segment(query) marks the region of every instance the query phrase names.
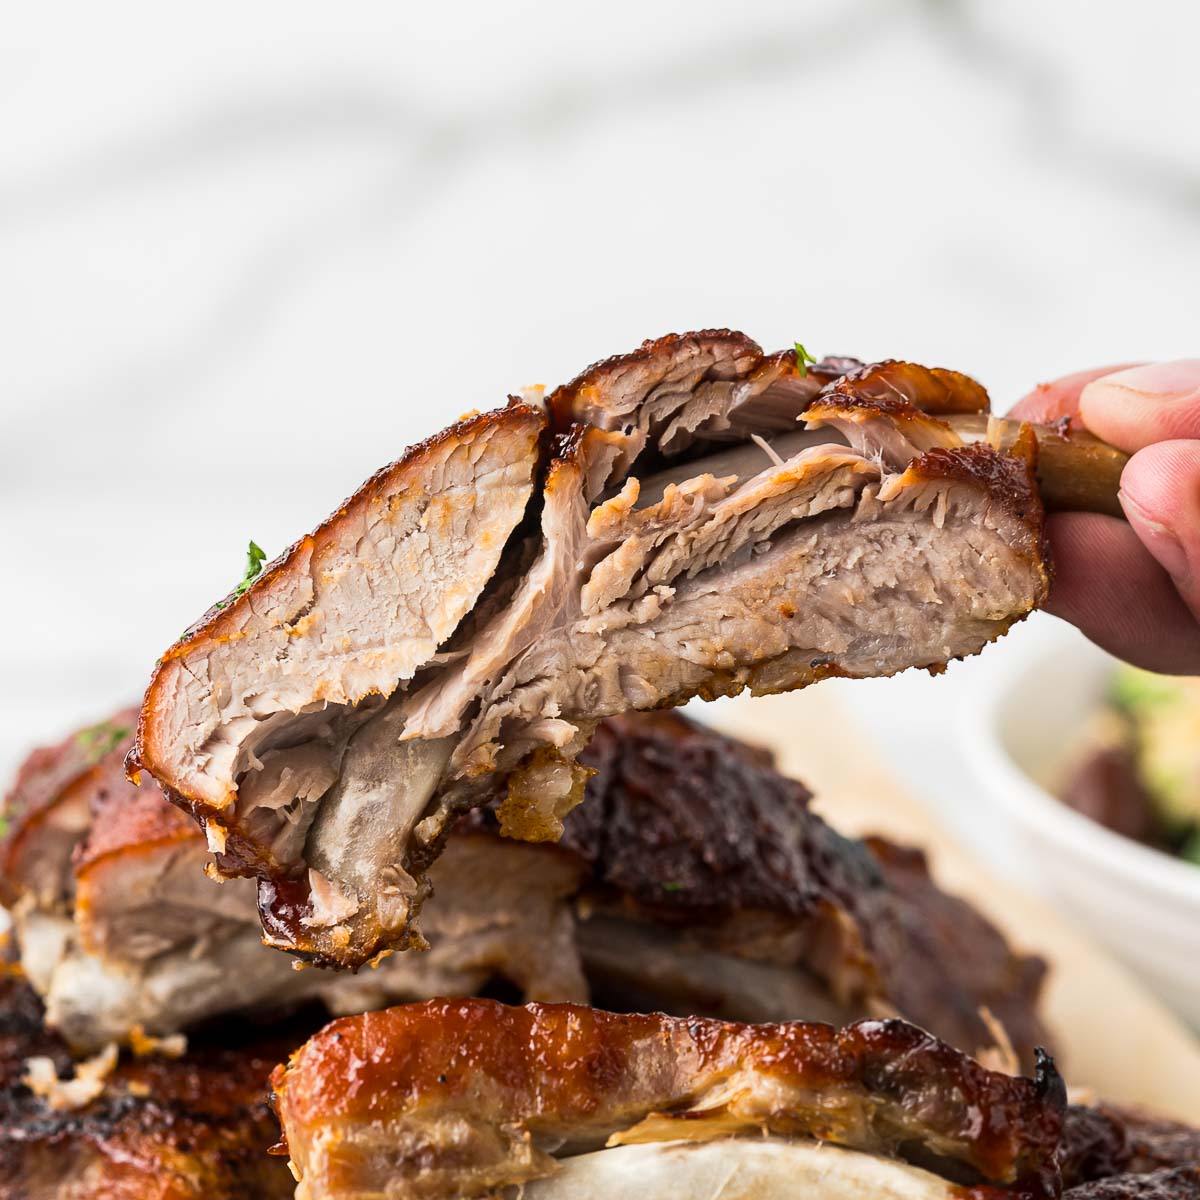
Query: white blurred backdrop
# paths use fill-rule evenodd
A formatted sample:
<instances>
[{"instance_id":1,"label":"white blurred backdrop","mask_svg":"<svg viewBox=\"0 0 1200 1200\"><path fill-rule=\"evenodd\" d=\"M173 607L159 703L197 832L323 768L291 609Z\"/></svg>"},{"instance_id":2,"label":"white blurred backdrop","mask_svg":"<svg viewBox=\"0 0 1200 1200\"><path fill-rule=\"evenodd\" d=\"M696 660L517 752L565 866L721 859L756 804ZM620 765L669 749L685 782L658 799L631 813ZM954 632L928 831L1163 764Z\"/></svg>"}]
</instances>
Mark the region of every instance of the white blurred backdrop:
<instances>
[{"instance_id":1,"label":"white blurred backdrop","mask_svg":"<svg viewBox=\"0 0 1200 1200\"><path fill-rule=\"evenodd\" d=\"M814 352L908 357L975 373L1004 408L1037 381L1095 363L1198 353L1197 303L1200 274L1200 9L1171 0L969 0L514 3L348 6L275 5L207 7L188 21L161 5L79 10L48 38L0 49L0 765L6 770L32 741L49 738L139 692L154 658L241 574L248 537L275 554L411 441L526 384L560 382L591 361L670 330L732 325L774 349L800 339ZM854 692L865 730L903 766L924 760L933 801L950 805L958 788L943 724L976 664L938 681L905 677Z\"/></svg>"}]
</instances>

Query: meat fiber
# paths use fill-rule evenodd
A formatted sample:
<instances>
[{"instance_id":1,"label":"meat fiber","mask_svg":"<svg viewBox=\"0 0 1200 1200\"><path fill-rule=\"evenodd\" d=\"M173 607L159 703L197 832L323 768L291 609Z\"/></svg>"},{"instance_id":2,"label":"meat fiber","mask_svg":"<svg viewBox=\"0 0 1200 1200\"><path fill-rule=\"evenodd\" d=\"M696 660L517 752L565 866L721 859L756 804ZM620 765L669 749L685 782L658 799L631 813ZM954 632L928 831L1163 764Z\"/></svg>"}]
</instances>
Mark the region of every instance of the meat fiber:
<instances>
[{"instance_id":1,"label":"meat fiber","mask_svg":"<svg viewBox=\"0 0 1200 1200\"><path fill-rule=\"evenodd\" d=\"M162 657L146 694L133 763L146 768L206 826L220 872L257 877L267 941L323 964L358 966L386 949L421 944L414 920L429 890L428 873L460 812L499 797L504 832L527 840L554 839L584 790L578 755L600 719L630 710L669 707L691 697L790 690L830 675L886 675L912 666L940 670L950 659L974 653L1043 601L1049 579L1032 435L988 437L986 392L965 375L908 364L827 360L808 369L792 351L767 356L745 336L721 331L668 337L592 368L548 399L552 439L542 437L546 414L522 402L446 430L373 478L329 520L270 565L248 589L211 611ZM1058 480L1074 444L1059 436Z\"/></svg>"},{"instance_id":2,"label":"meat fiber","mask_svg":"<svg viewBox=\"0 0 1200 1200\"><path fill-rule=\"evenodd\" d=\"M1026 1195L1052 1195L1059 1181L1055 1160L1066 1094L1050 1060L1042 1059L1036 1081L993 1073L901 1021L863 1021L839 1031L823 1024L742 1025L662 1016L619 1016L570 1005L507 1007L486 1000L434 1001L336 1021L304 1045L273 1076L278 1111L304 1200L489 1196L554 1174L564 1159L612 1146L705 1141L742 1135L823 1143L916 1162L931 1173L961 1183L984 1183Z\"/></svg>"}]
</instances>

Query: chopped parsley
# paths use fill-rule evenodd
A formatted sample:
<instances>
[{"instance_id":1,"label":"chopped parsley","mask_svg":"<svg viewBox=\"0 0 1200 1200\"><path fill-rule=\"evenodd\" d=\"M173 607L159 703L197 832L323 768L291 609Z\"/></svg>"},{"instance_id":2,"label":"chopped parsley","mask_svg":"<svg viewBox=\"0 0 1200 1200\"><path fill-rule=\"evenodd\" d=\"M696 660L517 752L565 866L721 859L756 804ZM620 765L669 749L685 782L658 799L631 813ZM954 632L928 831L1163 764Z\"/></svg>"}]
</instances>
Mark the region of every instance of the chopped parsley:
<instances>
[{"instance_id":1,"label":"chopped parsley","mask_svg":"<svg viewBox=\"0 0 1200 1200\"><path fill-rule=\"evenodd\" d=\"M76 742L84 752L90 762L94 764L111 752L130 734L131 729L109 722L103 722L85 729L75 735Z\"/></svg>"},{"instance_id":2,"label":"chopped parsley","mask_svg":"<svg viewBox=\"0 0 1200 1200\"><path fill-rule=\"evenodd\" d=\"M243 578L233 593L235 597L244 593L261 572L266 558L265 553L252 538L248 543L247 554L247 561Z\"/></svg>"},{"instance_id":3,"label":"chopped parsley","mask_svg":"<svg viewBox=\"0 0 1200 1200\"><path fill-rule=\"evenodd\" d=\"M796 342L794 343L796 358L796 363L799 373L802 377L806 377L808 373L808 364L815 364L818 360L813 356L809 354L803 344Z\"/></svg>"},{"instance_id":4,"label":"chopped parsley","mask_svg":"<svg viewBox=\"0 0 1200 1200\"><path fill-rule=\"evenodd\" d=\"M257 577L261 574L266 557L265 553L252 538L248 544L246 565L242 580L232 592L230 599L235 599L247 591ZM218 601L215 606L219 609L225 607L227 601Z\"/></svg>"}]
</instances>

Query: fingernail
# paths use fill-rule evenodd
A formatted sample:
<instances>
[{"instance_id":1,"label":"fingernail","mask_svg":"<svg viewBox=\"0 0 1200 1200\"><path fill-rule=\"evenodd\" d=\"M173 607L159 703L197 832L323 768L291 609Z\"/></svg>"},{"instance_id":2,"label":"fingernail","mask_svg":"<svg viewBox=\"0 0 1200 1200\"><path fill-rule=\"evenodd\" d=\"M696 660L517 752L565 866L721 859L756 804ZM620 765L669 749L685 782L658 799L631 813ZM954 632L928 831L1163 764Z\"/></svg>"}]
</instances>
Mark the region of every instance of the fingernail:
<instances>
[{"instance_id":1,"label":"fingernail","mask_svg":"<svg viewBox=\"0 0 1200 1200\"><path fill-rule=\"evenodd\" d=\"M1119 496L1122 507L1132 526L1154 556L1173 578L1179 581L1186 580L1190 574L1188 558L1178 537L1170 528L1153 517L1125 491L1121 489Z\"/></svg>"},{"instance_id":2,"label":"fingernail","mask_svg":"<svg viewBox=\"0 0 1200 1200\"><path fill-rule=\"evenodd\" d=\"M1193 396L1200 388L1200 358L1148 364L1117 372L1094 382L1088 386L1094 389L1117 389L1134 392L1145 399L1168 403L1175 400Z\"/></svg>"}]
</instances>

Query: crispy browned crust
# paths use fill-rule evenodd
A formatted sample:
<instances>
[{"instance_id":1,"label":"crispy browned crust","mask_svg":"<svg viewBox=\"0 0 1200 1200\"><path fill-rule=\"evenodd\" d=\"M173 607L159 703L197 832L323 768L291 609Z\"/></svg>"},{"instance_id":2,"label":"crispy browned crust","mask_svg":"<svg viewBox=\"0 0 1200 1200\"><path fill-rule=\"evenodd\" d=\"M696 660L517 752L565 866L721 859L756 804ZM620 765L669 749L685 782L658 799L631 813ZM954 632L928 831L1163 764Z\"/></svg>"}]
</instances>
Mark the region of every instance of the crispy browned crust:
<instances>
[{"instance_id":1,"label":"crispy browned crust","mask_svg":"<svg viewBox=\"0 0 1200 1200\"><path fill-rule=\"evenodd\" d=\"M495 1127L550 1136L614 1123L624 1129L653 1112L686 1115L695 1093L738 1070L762 1076L776 1099L759 1114L763 1129L926 1159L921 1145L987 1181L1049 1196L1058 1179L1054 1159L1062 1120L1063 1088L1049 1060L1043 1060L1037 1082L995 1074L912 1026L899 1021L863 1021L843 1028L807 1023L755 1026L653 1015L617 1015L571 1005L530 1005L516 1009L485 1000L430 1001L336 1021L301 1047L272 1077L282 1123L293 1147L311 1132L337 1122L377 1123L450 1111Z\"/></svg>"},{"instance_id":2,"label":"crispy browned crust","mask_svg":"<svg viewBox=\"0 0 1200 1200\"><path fill-rule=\"evenodd\" d=\"M1200 1166L1188 1166L1179 1168L1170 1168L1143 1175L1124 1175L1078 1186L1064 1193L1064 1200L1200 1200Z\"/></svg>"},{"instance_id":3,"label":"crispy browned crust","mask_svg":"<svg viewBox=\"0 0 1200 1200\"><path fill-rule=\"evenodd\" d=\"M146 692L137 724L136 740L126 763L131 773L144 768L156 776L169 799L190 810L197 801L175 776L163 738L161 709L170 703L164 692L164 672L169 663L194 653L203 653L207 646L237 638L242 617L260 596L288 574L301 571L299 558L337 539L339 532L439 447L472 437L487 425L529 426L533 430L545 430L545 417L541 412L515 399L505 408L467 417L425 440L408 448L401 457L378 471L309 534L305 535L269 563L241 595L232 592L209 608L157 662Z\"/></svg>"},{"instance_id":4,"label":"crispy browned crust","mask_svg":"<svg viewBox=\"0 0 1200 1200\"><path fill-rule=\"evenodd\" d=\"M284 1161L266 1154L279 1132L266 1097L270 1067L287 1048L286 1040L247 1049L201 1048L177 1060L154 1058L121 1062L98 1099L78 1110L55 1112L21 1083L27 1057L51 1057L62 1075L70 1073L70 1057L63 1042L42 1030L40 1005L24 982L12 978L0 981L0 1200L39 1200L65 1196L73 1200L281 1200L292 1195L294 1183Z\"/></svg>"},{"instance_id":5,"label":"crispy browned crust","mask_svg":"<svg viewBox=\"0 0 1200 1200\"><path fill-rule=\"evenodd\" d=\"M1022 455L997 451L985 444L978 443L961 447L931 449L913 461L901 479L908 477L959 482L977 487L987 494L991 503L1001 506L1029 526L1031 533L1040 540L1041 527L1044 523L1044 510L1037 488L1033 462Z\"/></svg>"},{"instance_id":6,"label":"crispy browned crust","mask_svg":"<svg viewBox=\"0 0 1200 1200\"><path fill-rule=\"evenodd\" d=\"M714 352L733 366L729 377L743 377L762 364L764 357L763 349L745 334L727 329L710 329L690 333L670 334L654 339L647 339L634 351L609 357L592 364L566 384L560 386L547 398L555 431L564 432L581 419L581 409L589 403L589 394L627 371L652 364L657 360L670 360L689 351Z\"/></svg>"},{"instance_id":7,"label":"crispy browned crust","mask_svg":"<svg viewBox=\"0 0 1200 1200\"><path fill-rule=\"evenodd\" d=\"M52 813L59 808L79 808L85 815L98 775L119 766L132 741L132 734L137 718L137 708L123 709L99 725L78 730L55 746L36 749L24 761L0 811L0 903L14 904L29 884L39 854L38 839ZM103 754L105 745L124 730L116 747Z\"/></svg>"},{"instance_id":8,"label":"crispy browned crust","mask_svg":"<svg viewBox=\"0 0 1200 1200\"><path fill-rule=\"evenodd\" d=\"M840 383L825 389L804 411L805 422L813 424L841 416L850 417L881 417L890 419L903 427L911 423L924 423L949 431L952 426L939 417L925 411L906 398L888 393L877 395L861 395L840 390Z\"/></svg>"},{"instance_id":9,"label":"crispy browned crust","mask_svg":"<svg viewBox=\"0 0 1200 1200\"><path fill-rule=\"evenodd\" d=\"M1160 1117L1140 1109L1102 1104L1092 1105L1070 1105L1066 1113L1059 1159L1065 1187L1070 1187L1123 1175L1142 1175L1163 1170L1200 1165L1200 1129Z\"/></svg>"},{"instance_id":10,"label":"crispy browned crust","mask_svg":"<svg viewBox=\"0 0 1200 1200\"><path fill-rule=\"evenodd\" d=\"M821 399L840 396L851 397L859 401L873 399L885 405L903 398L923 412L940 415L985 412L991 407L987 391L977 381L962 373L942 368L929 368L918 364L896 360L884 360L876 363L862 364L848 371L826 389Z\"/></svg>"},{"instance_id":11,"label":"crispy browned crust","mask_svg":"<svg viewBox=\"0 0 1200 1200\"><path fill-rule=\"evenodd\" d=\"M785 915L811 917L828 894L813 869L815 859L832 853L811 843L832 831L806 811L811 795L804 785L772 770L763 753L669 711L613 717L601 723L580 761L597 773L587 783L586 802L568 814L559 846L589 864L592 889L607 889L631 899L660 919L697 922L742 909L761 909ZM879 879L862 854L866 884Z\"/></svg>"},{"instance_id":12,"label":"crispy browned crust","mask_svg":"<svg viewBox=\"0 0 1200 1200\"><path fill-rule=\"evenodd\" d=\"M92 821L87 833L74 851L72 863L77 879L85 876L91 868L104 860L134 849L144 851L168 843L198 840L200 835L194 823L188 815L167 801L157 783L148 773L143 773L138 784L129 781L125 774L122 754L115 754L95 768L90 777Z\"/></svg>"}]
</instances>

